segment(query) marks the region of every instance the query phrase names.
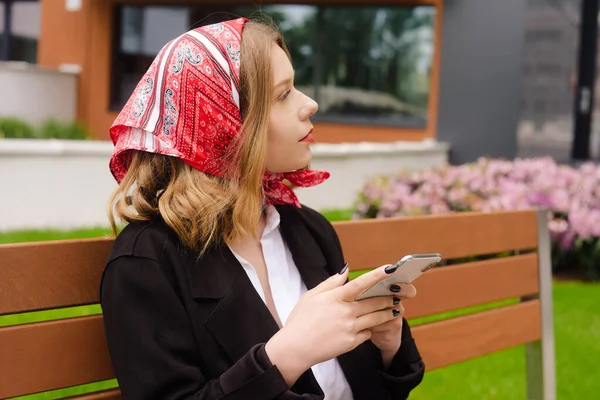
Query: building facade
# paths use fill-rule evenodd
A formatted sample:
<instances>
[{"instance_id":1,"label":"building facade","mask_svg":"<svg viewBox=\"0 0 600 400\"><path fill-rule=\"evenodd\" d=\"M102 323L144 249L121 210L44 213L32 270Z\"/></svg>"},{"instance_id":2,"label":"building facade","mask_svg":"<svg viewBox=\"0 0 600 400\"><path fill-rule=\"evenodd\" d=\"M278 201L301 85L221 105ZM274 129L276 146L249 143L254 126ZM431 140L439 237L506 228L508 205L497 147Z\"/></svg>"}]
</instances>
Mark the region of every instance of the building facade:
<instances>
[{"instance_id":1,"label":"building facade","mask_svg":"<svg viewBox=\"0 0 600 400\"><path fill-rule=\"evenodd\" d=\"M418 140L435 137L439 72L439 36L442 17L441 0L426 0L416 2L388 1L379 6L356 6L355 2L291 4L276 3L262 5L259 11L273 18L283 32L292 53L297 74L297 87L318 100L322 107L315 121L320 142L361 141L366 139L364 131L368 128L370 141ZM258 10L251 1L240 0L236 2L197 1L179 3L131 0L126 2L115 0L83 0L78 10L67 10L64 0L44 0L42 8L41 38L38 53L38 64L58 68L66 64L80 66L79 118L87 123L96 138L106 139L108 127L161 47L171 39L198 25L239 16L255 16Z\"/></svg>"},{"instance_id":2,"label":"building facade","mask_svg":"<svg viewBox=\"0 0 600 400\"><path fill-rule=\"evenodd\" d=\"M363 0L264 0L260 8L261 14L270 15L282 31L290 48L297 73L297 87L320 102L320 112L315 118L317 140L324 142L386 142L436 140L449 143L452 148L451 160L458 163L472 160L481 155L512 158L516 153L516 132L520 114L523 46L526 0L497 1L491 0L381 0L374 5ZM0 7L11 2L14 22L18 8L28 3L35 4L39 11L38 33L34 34L38 67L77 73L76 118L90 128L96 139L107 139L109 128L120 108L157 52L167 41L193 27L226 18L257 15L256 2L248 0L183 0L175 2L157 0L0 0Z\"/></svg>"}]
</instances>

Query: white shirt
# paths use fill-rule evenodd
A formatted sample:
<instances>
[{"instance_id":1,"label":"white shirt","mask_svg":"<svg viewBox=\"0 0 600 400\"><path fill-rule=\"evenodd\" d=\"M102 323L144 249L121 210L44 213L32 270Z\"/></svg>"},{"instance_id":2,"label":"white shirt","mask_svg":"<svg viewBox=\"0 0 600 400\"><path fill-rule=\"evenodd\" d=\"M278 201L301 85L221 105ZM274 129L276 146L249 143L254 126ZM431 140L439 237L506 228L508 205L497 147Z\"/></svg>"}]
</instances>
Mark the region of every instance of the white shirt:
<instances>
[{"instance_id":1,"label":"white shirt","mask_svg":"<svg viewBox=\"0 0 600 400\"><path fill-rule=\"evenodd\" d=\"M266 266L272 296L277 312L282 324L285 325L289 315L303 294L308 291L292 258L291 254L280 233L280 216L274 206L267 206L266 225L260 241ZM325 400L354 400L350 387L338 361L335 358L312 367L312 371L325 395ZM241 264L255 289L266 304L265 295L256 272L253 266L230 248L232 252Z\"/></svg>"}]
</instances>

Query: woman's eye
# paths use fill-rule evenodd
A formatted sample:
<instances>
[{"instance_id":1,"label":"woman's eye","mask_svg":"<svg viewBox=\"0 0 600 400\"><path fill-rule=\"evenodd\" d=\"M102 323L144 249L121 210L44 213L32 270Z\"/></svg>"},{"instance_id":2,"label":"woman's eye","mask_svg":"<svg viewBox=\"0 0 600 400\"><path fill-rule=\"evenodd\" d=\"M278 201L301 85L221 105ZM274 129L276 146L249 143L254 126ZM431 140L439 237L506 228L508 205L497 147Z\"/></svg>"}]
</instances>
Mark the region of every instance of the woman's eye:
<instances>
[{"instance_id":1,"label":"woman's eye","mask_svg":"<svg viewBox=\"0 0 600 400\"><path fill-rule=\"evenodd\" d=\"M281 101L285 101L288 97L291 91L292 90L289 90L285 92L279 99Z\"/></svg>"}]
</instances>

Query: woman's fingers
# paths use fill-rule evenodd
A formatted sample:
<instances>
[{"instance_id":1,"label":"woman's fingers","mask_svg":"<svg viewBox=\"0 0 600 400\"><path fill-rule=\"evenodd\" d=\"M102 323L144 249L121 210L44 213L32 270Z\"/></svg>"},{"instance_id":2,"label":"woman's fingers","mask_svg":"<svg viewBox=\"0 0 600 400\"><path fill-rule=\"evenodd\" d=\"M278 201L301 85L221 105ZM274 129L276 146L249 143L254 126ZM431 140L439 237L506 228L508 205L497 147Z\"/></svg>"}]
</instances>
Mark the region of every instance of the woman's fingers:
<instances>
[{"instance_id":1,"label":"woman's fingers","mask_svg":"<svg viewBox=\"0 0 600 400\"><path fill-rule=\"evenodd\" d=\"M391 286L396 286L400 288L396 293L394 288L390 287L390 290L394 296L397 296L406 299L412 298L416 296L417 292L415 286L409 283L395 283L397 284Z\"/></svg>"},{"instance_id":2,"label":"woman's fingers","mask_svg":"<svg viewBox=\"0 0 600 400\"><path fill-rule=\"evenodd\" d=\"M354 310L354 315L358 317L377 311L392 307L400 303L400 298L393 296L386 296L384 297L379 297L371 298L353 302L352 306Z\"/></svg>"},{"instance_id":3,"label":"woman's fingers","mask_svg":"<svg viewBox=\"0 0 600 400\"><path fill-rule=\"evenodd\" d=\"M404 316L405 310L403 305L401 304L393 308L399 311L399 314L393 319L376 326L372 327L371 330L374 333L397 329L402 323L402 319Z\"/></svg>"},{"instance_id":4,"label":"woman's fingers","mask_svg":"<svg viewBox=\"0 0 600 400\"><path fill-rule=\"evenodd\" d=\"M385 266L381 266L362 275L352 280L341 287L335 289L340 300L347 301L352 301L360 294L372 286L390 276L389 274L385 272Z\"/></svg>"},{"instance_id":5,"label":"woman's fingers","mask_svg":"<svg viewBox=\"0 0 600 400\"><path fill-rule=\"evenodd\" d=\"M355 325L355 331L361 331L365 329L370 329L376 326L383 324L396 318L400 313L395 309L385 309L361 316L362 317L357 318Z\"/></svg>"}]
</instances>

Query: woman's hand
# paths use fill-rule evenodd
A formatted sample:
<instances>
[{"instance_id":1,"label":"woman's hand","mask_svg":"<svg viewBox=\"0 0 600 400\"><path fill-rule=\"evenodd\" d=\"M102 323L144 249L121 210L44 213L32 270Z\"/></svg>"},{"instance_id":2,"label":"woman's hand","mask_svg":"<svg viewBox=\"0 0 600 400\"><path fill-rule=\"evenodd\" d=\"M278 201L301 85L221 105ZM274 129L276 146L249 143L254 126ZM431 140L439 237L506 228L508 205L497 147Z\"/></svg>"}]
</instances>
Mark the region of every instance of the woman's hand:
<instances>
[{"instance_id":1,"label":"woman's hand","mask_svg":"<svg viewBox=\"0 0 600 400\"><path fill-rule=\"evenodd\" d=\"M281 372L290 387L299 376L314 365L331 359L352 350L372 337L372 327L382 326L398 317L398 313L392 312L392 297L381 297L355 301L355 297L374 284L388 277L384 266L371 271L345 284L348 273L347 268L340 274L333 276L305 294L300 300L289 316L285 326L269 340L265 347L266 352L270 360Z\"/></svg>"},{"instance_id":2,"label":"woman's hand","mask_svg":"<svg viewBox=\"0 0 600 400\"><path fill-rule=\"evenodd\" d=\"M392 320L371 328L372 335L371 340L381 351L383 360L384 368L388 369L394 357L401 345L401 337L404 314L405 310L401 300L415 297L416 293L416 289L412 284L398 283L395 285L397 288L391 287L391 291L394 292L394 297L391 301L393 304L393 312L397 313L397 317Z\"/></svg>"}]
</instances>

